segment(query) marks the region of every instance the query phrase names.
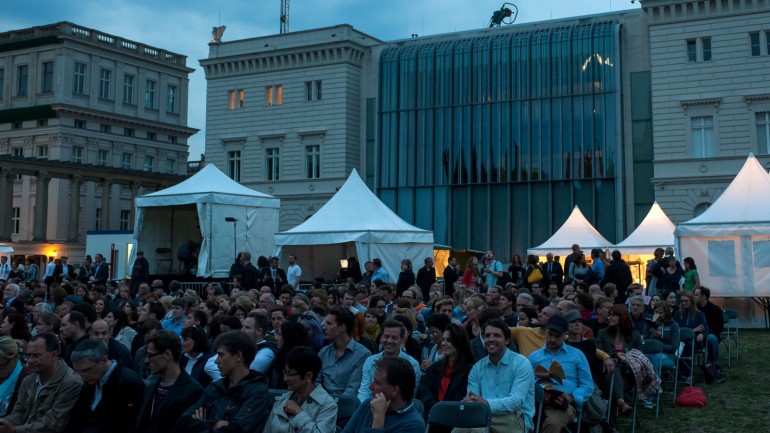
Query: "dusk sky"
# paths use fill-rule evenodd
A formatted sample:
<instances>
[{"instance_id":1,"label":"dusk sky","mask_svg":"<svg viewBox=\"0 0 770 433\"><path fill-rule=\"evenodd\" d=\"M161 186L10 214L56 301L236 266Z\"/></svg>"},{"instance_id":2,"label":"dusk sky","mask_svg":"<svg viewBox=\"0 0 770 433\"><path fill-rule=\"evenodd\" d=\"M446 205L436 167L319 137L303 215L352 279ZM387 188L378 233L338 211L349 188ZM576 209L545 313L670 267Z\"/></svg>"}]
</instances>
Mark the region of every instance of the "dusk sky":
<instances>
[{"instance_id":1,"label":"dusk sky","mask_svg":"<svg viewBox=\"0 0 770 433\"><path fill-rule=\"evenodd\" d=\"M197 69L191 76L188 125L201 131L190 139L190 160L197 160L204 151L206 80L198 62L207 56L212 27L222 24L227 26L223 42L279 33L280 0L224 0L219 2L195 0L133 0L4 0L0 32L63 21L67 21L188 56L188 66ZM365 33L384 41L407 38L412 34L431 35L487 27L492 12L502 7L502 0L291 0L290 31L297 31L346 23ZM629 0L520 0L512 2L520 9L516 24L638 8L639 2L633 3Z\"/></svg>"}]
</instances>

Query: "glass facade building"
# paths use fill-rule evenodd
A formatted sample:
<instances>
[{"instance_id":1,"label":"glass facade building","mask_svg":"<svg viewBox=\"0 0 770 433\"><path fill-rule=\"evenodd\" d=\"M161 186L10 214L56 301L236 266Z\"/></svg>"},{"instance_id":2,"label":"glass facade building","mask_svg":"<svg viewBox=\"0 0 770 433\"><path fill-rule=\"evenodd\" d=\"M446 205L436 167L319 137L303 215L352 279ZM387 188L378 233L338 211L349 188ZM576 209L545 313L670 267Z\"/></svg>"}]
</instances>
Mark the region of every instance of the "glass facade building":
<instances>
[{"instance_id":1,"label":"glass facade building","mask_svg":"<svg viewBox=\"0 0 770 433\"><path fill-rule=\"evenodd\" d=\"M434 232L436 243L450 245L456 249L494 250L502 260L543 242L565 221L575 204L606 238L614 242L621 219L621 146L620 24L613 20L561 26L533 28L529 30L499 28L470 37L407 42L386 48L380 54L376 193L406 221Z\"/></svg>"}]
</instances>

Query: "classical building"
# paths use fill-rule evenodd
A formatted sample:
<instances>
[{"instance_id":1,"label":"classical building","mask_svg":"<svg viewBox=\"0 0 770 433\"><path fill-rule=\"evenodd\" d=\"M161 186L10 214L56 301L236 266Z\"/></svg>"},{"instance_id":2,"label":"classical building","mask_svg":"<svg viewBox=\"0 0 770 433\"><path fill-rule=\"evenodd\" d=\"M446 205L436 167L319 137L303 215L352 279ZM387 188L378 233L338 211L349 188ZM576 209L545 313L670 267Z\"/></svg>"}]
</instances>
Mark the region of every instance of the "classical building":
<instances>
[{"instance_id":1,"label":"classical building","mask_svg":"<svg viewBox=\"0 0 770 433\"><path fill-rule=\"evenodd\" d=\"M49 25L0 33L0 241L12 241L17 254L50 256L54 250L78 263L85 255L85 238L87 230L129 230L133 228L133 197L179 182L187 172L187 139L197 131L187 126L188 76L194 69L187 68L185 56L67 22Z\"/></svg>"},{"instance_id":2,"label":"classical building","mask_svg":"<svg viewBox=\"0 0 770 433\"><path fill-rule=\"evenodd\" d=\"M412 224L434 231L436 242L460 249L493 250L504 260L546 240L564 221L575 204L610 242L620 241L638 225L656 199L675 222L686 220L706 208L731 180L751 150L765 163L770 155L770 94L765 83L770 59L770 1L727 1L643 0L641 9L386 42L381 42L346 25L210 45L210 57L202 61L208 81L206 156L243 183L282 198L281 230L292 227L313 213L354 166L364 173L368 184L388 206Z\"/></svg>"}]
</instances>

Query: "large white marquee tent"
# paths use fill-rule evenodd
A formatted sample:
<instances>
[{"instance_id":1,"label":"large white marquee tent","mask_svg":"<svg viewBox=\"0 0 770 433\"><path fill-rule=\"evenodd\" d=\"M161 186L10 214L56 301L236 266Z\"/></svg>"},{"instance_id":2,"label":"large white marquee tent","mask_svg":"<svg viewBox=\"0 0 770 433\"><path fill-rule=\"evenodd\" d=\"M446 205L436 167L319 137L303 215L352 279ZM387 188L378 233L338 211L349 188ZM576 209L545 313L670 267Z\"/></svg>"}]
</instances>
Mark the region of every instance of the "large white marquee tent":
<instances>
[{"instance_id":1,"label":"large white marquee tent","mask_svg":"<svg viewBox=\"0 0 770 433\"><path fill-rule=\"evenodd\" d=\"M395 281L400 271L400 261L404 258L411 259L416 270L426 257L433 257L433 233L408 224L377 198L361 179L357 171L353 170L344 184L328 202L305 222L291 229L275 235L275 256L295 254L303 271L302 279L307 280L318 278L333 280L336 272L340 267L340 260L355 256L362 268L366 261L379 257L382 261L383 267L390 275L391 281Z\"/></svg>"},{"instance_id":2,"label":"large white marquee tent","mask_svg":"<svg viewBox=\"0 0 770 433\"><path fill-rule=\"evenodd\" d=\"M528 254L534 254L543 257L546 253L551 252L552 254L564 257L572 252L571 248L573 244L578 244L588 257L588 251L593 248L606 249L611 243L601 235L585 217L576 205L571 214L562 226L546 241L542 244L536 247L527 250Z\"/></svg>"},{"instance_id":3,"label":"large white marquee tent","mask_svg":"<svg viewBox=\"0 0 770 433\"><path fill-rule=\"evenodd\" d=\"M236 251L249 251L255 256L274 249L273 235L277 232L280 202L278 198L256 191L239 184L223 173L212 164L208 164L192 177L172 187L136 198L136 213L134 237L137 250L144 251L152 273L157 273L156 248L171 248L173 263L169 270L178 269L176 253L179 246L191 240L200 244L197 271L197 277L227 278ZM229 222L225 218L237 220Z\"/></svg>"},{"instance_id":4,"label":"large white marquee tent","mask_svg":"<svg viewBox=\"0 0 770 433\"><path fill-rule=\"evenodd\" d=\"M675 226L656 201L638 227L625 239L613 247L619 250L625 255L652 255L655 249L659 247L665 248L674 246L674 234Z\"/></svg>"}]
</instances>

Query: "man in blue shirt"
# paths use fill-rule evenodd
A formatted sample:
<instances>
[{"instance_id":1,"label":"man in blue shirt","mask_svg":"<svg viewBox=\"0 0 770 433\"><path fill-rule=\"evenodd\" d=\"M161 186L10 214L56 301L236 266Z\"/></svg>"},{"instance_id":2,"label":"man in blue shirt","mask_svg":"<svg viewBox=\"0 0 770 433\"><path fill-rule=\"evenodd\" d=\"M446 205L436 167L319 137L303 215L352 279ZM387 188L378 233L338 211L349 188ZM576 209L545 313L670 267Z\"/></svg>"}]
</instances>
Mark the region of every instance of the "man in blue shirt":
<instances>
[{"instance_id":1,"label":"man in blue shirt","mask_svg":"<svg viewBox=\"0 0 770 433\"><path fill-rule=\"evenodd\" d=\"M405 326L399 321L390 319L385 321L382 326L381 342L383 351L367 358L362 368L361 384L358 391L358 395L359 401L364 402L368 399L372 398L372 393L370 385L374 379L378 363L381 359L390 358L400 358L406 360L412 367L416 379L419 383L421 372L419 362L401 350L407 337Z\"/></svg>"},{"instance_id":2,"label":"man in blue shirt","mask_svg":"<svg viewBox=\"0 0 770 433\"><path fill-rule=\"evenodd\" d=\"M332 307L324 320L323 328L326 338L332 342L320 350L318 354L322 362L322 368L319 378L319 382L329 394L356 397L361 381L362 367L367 358L371 356L371 352L351 337L355 319L352 312L344 308Z\"/></svg>"},{"instance_id":3,"label":"man in blue shirt","mask_svg":"<svg viewBox=\"0 0 770 433\"><path fill-rule=\"evenodd\" d=\"M382 264L381 259L377 258L373 258L372 263L374 272L373 273L371 279L372 282L379 280L384 283L390 282L390 278L388 273L383 267L382 269Z\"/></svg>"},{"instance_id":4,"label":"man in blue shirt","mask_svg":"<svg viewBox=\"0 0 770 433\"><path fill-rule=\"evenodd\" d=\"M489 406L492 416L491 432L526 432L533 428L532 419L535 413L533 379L531 368L525 357L508 349L511 336L510 329L501 318L489 319L484 325L483 336L487 356L479 360L473 367L468 378L468 395L462 401L479 402ZM454 431L467 432L476 430L456 429Z\"/></svg>"},{"instance_id":5,"label":"man in blue shirt","mask_svg":"<svg viewBox=\"0 0 770 433\"><path fill-rule=\"evenodd\" d=\"M373 398L366 400L360 405L344 429L342 433L422 433L426 430L423 418L414 406L413 397L415 391L416 381L412 366L405 359L397 358L382 358L377 361L375 374L372 381L368 387Z\"/></svg>"},{"instance_id":6,"label":"man in blue shirt","mask_svg":"<svg viewBox=\"0 0 770 433\"><path fill-rule=\"evenodd\" d=\"M545 346L532 353L529 358L533 370L539 365L550 371L552 363L556 362L561 365L565 376L561 384L554 383L553 390L562 392L569 403L566 410L548 406L544 406L543 411L545 416L541 428L541 433L559 433L576 415L575 407L581 408L583 404L592 395L594 386L589 365L584 355L580 350L564 344L568 325L567 321L560 315L554 315L547 320L546 327L546 341Z\"/></svg>"},{"instance_id":7,"label":"man in blue shirt","mask_svg":"<svg viewBox=\"0 0 770 433\"><path fill-rule=\"evenodd\" d=\"M171 331L180 336L183 328L187 306L187 302L184 298L179 298L172 301L171 316L165 319L161 322L163 329Z\"/></svg>"},{"instance_id":8,"label":"man in blue shirt","mask_svg":"<svg viewBox=\"0 0 770 433\"><path fill-rule=\"evenodd\" d=\"M487 251L483 260L484 265L481 270L484 278L487 290L497 284L499 278L503 277L503 267L501 263L494 259L494 255L492 251Z\"/></svg>"}]
</instances>

